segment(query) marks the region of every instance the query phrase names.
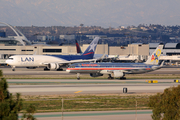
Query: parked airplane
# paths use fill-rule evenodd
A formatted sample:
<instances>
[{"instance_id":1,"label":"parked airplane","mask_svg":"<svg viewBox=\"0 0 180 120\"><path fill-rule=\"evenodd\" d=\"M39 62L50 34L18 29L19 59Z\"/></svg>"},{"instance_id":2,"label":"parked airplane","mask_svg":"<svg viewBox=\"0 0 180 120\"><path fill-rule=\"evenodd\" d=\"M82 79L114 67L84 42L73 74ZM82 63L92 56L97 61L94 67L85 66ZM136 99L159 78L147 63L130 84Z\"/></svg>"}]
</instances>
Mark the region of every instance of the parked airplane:
<instances>
[{"instance_id":1,"label":"parked airplane","mask_svg":"<svg viewBox=\"0 0 180 120\"><path fill-rule=\"evenodd\" d=\"M6 60L6 63L11 66L13 71L15 70L15 67L29 67L34 68L42 66L46 68L43 70L61 70L63 65L65 65L71 63L83 62L92 61L96 59L93 59L94 53L96 49L96 47L100 38L98 37L96 37L91 43L88 47L83 54L79 55L15 55L8 58L10 59Z\"/></svg>"},{"instance_id":2,"label":"parked airplane","mask_svg":"<svg viewBox=\"0 0 180 120\"><path fill-rule=\"evenodd\" d=\"M161 54L161 51L163 47L163 45L159 45L153 53L148 59L145 63L76 63L72 64L68 67L66 71L70 73L77 73L77 79L80 79L79 75L81 74L79 73L90 73L90 76L93 77L103 76L103 74L107 74L109 75L108 79L111 79L114 77L120 77L120 79L127 79L123 76L125 76L125 74L137 74L144 73L156 70L161 68L161 67L163 63L160 65L158 65L159 61L159 58ZM111 76L113 75L113 77Z\"/></svg>"}]
</instances>

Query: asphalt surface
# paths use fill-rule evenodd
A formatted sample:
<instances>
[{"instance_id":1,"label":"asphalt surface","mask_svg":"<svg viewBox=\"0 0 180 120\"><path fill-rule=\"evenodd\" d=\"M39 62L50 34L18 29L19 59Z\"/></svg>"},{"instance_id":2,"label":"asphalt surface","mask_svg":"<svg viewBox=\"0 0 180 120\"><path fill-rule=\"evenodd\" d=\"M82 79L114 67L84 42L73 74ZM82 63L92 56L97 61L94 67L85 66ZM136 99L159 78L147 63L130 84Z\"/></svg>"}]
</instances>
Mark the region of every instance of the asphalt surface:
<instances>
[{"instance_id":1,"label":"asphalt surface","mask_svg":"<svg viewBox=\"0 0 180 120\"><path fill-rule=\"evenodd\" d=\"M83 79L79 80L73 79L8 79L9 87L9 91L14 94L17 92L21 93L23 95L61 95L65 94L67 95L74 94L72 95L89 94L144 94L161 92L165 89L170 87L179 85L180 83L175 83L173 79L158 79L158 83L148 83L148 81L153 79L137 79L123 80L119 80L113 79L115 80L100 79L102 80L96 79ZM80 120L78 119L87 120L103 120L101 119L108 120L152 120L151 116L152 112L151 110L129 110L125 111L98 111L76 112L63 112L63 120ZM17 68L16 71L11 71L11 68L1 68L4 75L73 75L75 74L70 74L65 71L45 71L41 68L35 69ZM53 113L51 112L49 113L36 113L34 116L39 120L50 120L48 119L57 120L62 119L62 113L58 112ZM145 74L180 74L180 68L162 68L162 69ZM127 88L127 93L123 93L123 88Z\"/></svg>"},{"instance_id":2,"label":"asphalt surface","mask_svg":"<svg viewBox=\"0 0 180 120\"><path fill-rule=\"evenodd\" d=\"M153 79L140 80L136 79L132 80L87 80L83 79L79 81L75 79L71 80L72 79L61 79L54 80L49 79L43 80L30 79L32 80L26 79L19 80L13 79L11 80L7 80L9 84L9 90L12 94L17 92L22 94L23 95L45 95L60 94L58 95L65 94L122 94L123 92L123 88L127 88L128 91L127 94L133 94L148 93L152 93L163 92L164 90L165 89L170 87L179 85L179 83L174 83L174 79L162 80L164 79L158 80L158 83L148 83L148 81ZM16 83L21 85L12 85Z\"/></svg>"}]
</instances>

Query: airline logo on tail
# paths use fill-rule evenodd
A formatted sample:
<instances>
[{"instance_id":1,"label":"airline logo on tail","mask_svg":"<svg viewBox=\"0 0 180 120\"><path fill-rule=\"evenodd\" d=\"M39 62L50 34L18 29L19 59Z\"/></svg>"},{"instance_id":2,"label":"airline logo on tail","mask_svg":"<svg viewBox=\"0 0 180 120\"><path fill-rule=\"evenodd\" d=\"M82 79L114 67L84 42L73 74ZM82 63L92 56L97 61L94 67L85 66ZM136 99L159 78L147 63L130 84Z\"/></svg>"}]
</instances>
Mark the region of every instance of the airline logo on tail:
<instances>
[{"instance_id":1,"label":"airline logo on tail","mask_svg":"<svg viewBox=\"0 0 180 120\"><path fill-rule=\"evenodd\" d=\"M161 52L162 50L164 45L160 44L156 49L151 55L145 63L146 64L152 64L150 65L154 64L152 65L158 65L159 61L159 56L160 58Z\"/></svg>"},{"instance_id":2,"label":"airline logo on tail","mask_svg":"<svg viewBox=\"0 0 180 120\"><path fill-rule=\"evenodd\" d=\"M83 54L83 55L87 55L92 54L93 55L97 45L100 38L98 37L96 37L91 43L84 53Z\"/></svg>"},{"instance_id":3,"label":"airline logo on tail","mask_svg":"<svg viewBox=\"0 0 180 120\"><path fill-rule=\"evenodd\" d=\"M157 64L158 62L158 58L161 54L161 50L159 49L155 52L157 53L153 53L155 54L151 56L151 61L152 63L155 59Z\"/></svg>"},{"instance_id":4,"label":"airline logo on tail","mask_svg":"<svg viewBox=\"0 0 180 120\"><path fill-rule=\"evenodd\" d=\"M93 43L90 47L89 51L92 50L94 51L95 49L95 45L96 47L97 43L95 44Z\"/></svg>"},{"instance_id":5,"label":"airline logo on tail","mask_svg":"<svg viewBox=\"0 0 180 120\"><path fill-rule=\"evenodd\" d=\"M76 44L77 53L82 53L82 52L78 43L77 40L75 40Z\"/></svg>"}]
</instances>

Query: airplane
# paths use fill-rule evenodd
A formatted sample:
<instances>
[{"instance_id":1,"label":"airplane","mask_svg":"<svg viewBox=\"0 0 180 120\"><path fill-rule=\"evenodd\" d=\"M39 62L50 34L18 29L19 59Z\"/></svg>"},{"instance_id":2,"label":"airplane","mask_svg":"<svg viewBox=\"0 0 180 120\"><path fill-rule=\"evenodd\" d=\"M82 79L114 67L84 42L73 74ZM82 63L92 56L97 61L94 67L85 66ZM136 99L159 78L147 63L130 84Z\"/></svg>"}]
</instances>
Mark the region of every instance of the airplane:
<instances>
[{"instance_id":1,"label":"airplane","mask_svg":"<svg viewBox=\"0 0 180 120\"><path fill-rule=\"evenodd\" d=\"M93 61L97 59L93 59L94 53L96 49L96 47L100 38L98 37L96 37L90 44L86 50L85 51L85 52L80 55L14 55L9 57L6 61L6 63L12 67L12 71L15 71L15 67L21 67L34 68L42 66L45 67L44 70L62 70L62 66L72 63L83 62Z\"/></svg>"},{"instance_id":2,"label":"airplane","mask_svg":"<svg viewBox=\"0 0 180 120\"><path fill-rule=\"evenodd\" d=\"M115 78L120 77L120 79L126 79L125 76L125 74L139 74L148 72L156 70L161 68L164 62L161 63L161 65L157 65L159 64L159 59L161 54L162 48L163 50L163 45L159 45L153 53L148 59L145 63L109 63L101 63L103 62L97 63L75 63L70 65L66 70L67 72L72 73L77 73L77 78L79 81L80 77L80 73L90 73L90 76L93 77L103 76L103 74L107 74L109 75L108 79L111 79Z\"/></svg>"}]
</instances>

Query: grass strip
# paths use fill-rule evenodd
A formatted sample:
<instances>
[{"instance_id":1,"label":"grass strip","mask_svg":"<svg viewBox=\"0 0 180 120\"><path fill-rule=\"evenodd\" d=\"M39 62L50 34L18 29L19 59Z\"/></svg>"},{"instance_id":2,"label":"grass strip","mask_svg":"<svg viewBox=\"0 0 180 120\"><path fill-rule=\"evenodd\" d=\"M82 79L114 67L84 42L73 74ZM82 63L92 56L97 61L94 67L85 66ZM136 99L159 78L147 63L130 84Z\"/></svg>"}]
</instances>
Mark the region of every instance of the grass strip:
<instances>
[{"instance_id":1,"label":"grass strip","mask_svg":"<svg viewBox=\"0 0 180 120\"><path fill-rule=\"evenodd\" d=\"M24 101L23 102L24 106L23 107L23 112L29 104L32 104L36 106L37 112L59 112L61 111L62 103L62 97L64 100L64 105L63 103L64 108L64 111L68 112L77 111L97 111L116 110L133 110L137 109L138 110L142 110L149 109L148 105L149 98L147 95L127 96L114 95L112 96L99 96L84 95L80 96L73 96L63 97L61 96L53 98L51 97L45 97L43 98L39 96L34 97L30 96L31 97L26 97ZM138 104L136 109L136 100Z\"/></svg>"}]
</instances>

